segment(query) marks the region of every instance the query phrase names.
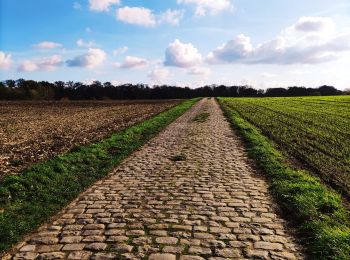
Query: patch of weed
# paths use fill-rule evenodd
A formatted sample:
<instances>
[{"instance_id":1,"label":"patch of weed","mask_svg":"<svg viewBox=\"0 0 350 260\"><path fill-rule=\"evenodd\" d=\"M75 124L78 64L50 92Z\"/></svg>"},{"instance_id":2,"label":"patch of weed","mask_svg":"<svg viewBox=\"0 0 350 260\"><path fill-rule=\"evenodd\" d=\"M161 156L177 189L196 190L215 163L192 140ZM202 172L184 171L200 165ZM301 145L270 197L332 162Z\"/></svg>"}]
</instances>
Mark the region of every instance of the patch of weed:
<instances>
[{"instance_id":1,"label":"patch of weed","mask_svg":"<svg viewBox=\"0 0 350 260\"><path fill-rule=\"evenodd\" d=\"M184 161L186 160L186 156L182 154L177 155L173 156L170 158L171 161L176 162L180 161Z\"/></svg>"},{"instance_id":2,"label":"patch of weed","mask_svg":"<svg viewBox=\"0 0 350 260\"><path fill-rule=\"evenodd\" d=\"M202 123L204 122L209 118L210 114L210 113L205 112L205 113L198 114L193 120L193 121Z\"/></svg>"}]
</instances>

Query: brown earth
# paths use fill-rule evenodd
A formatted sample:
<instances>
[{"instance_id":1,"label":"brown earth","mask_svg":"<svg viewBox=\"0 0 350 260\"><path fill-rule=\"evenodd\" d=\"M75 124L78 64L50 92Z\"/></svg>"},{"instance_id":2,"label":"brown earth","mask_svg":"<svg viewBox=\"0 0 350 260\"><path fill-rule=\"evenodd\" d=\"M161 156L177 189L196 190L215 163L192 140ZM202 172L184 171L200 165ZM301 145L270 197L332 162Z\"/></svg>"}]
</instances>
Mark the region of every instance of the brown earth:
<instances>
[{"instance_id":1,"label":"brown earth","mask_svg":"<svg viewBox=\"0 0 350 260\"><path fill-rule=\"evenodd\" d=\"M34 163L46 160L54 156L68 151L74 147L79 145L83 145L100 140L116 132L129 126L144 120L171 107L179 102L175 100L166 100L162 101L88 101L66 102L0 102L0 177L9 174L17 173L25 169Z\"/></svg>"}]
</instances>

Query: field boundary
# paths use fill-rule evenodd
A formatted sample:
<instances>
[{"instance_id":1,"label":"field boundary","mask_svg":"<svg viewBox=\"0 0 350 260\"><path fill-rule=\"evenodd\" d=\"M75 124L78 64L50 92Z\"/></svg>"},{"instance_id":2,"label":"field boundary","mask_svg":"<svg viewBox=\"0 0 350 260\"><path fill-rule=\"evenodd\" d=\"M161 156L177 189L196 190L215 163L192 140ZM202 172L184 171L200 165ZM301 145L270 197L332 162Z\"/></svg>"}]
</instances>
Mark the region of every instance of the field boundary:
<instances>
[{"instance_id":1,"label":"field boundary","mask_svg":"<svg viewBox=\"0 0 350 260\"><path fill-rule=\"evenodd\" d=\"M18 175L7 176L0 180L0 255L21 239L25 235L36 229L40 225L64 207L79 194L96 181L104 177L124 159L140 147L193 106L200 98L187 100L149 119L123 130L100 142L78 148L74 151L61 155L42 163L38 163L22 173Z\"/></svg>"},{"instance_id":2,"label":"field boundary","mask_svg":"<svg viewBox=\"0 0 350 260\"><path fill-rule=\"evenodd\" d=\"M330 190L321 183L320 179L303 170L298 170L294 169L288 164L288 160L276 149L276 145L269 139L262 134L260 130L240 116L238 112L229 107L222 98L219 98L219 103L231 125L244 139L247 149L249 157L255 160L258 166L268 177L270 184L270 190L287 217L294 223L307 254L313 259L349 259L350 255L350 214L342 204L342 199L340 195Z\"/></svg>"}]
</instances>

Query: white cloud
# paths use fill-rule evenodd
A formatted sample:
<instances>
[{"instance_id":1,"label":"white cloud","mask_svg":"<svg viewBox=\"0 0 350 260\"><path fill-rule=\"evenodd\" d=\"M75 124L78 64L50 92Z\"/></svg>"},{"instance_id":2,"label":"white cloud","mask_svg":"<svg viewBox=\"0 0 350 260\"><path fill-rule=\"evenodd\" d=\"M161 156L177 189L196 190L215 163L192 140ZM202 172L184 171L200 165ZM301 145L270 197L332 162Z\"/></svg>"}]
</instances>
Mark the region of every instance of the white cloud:
<instances>
[{"instance_id":1,"label":"white cloud","mask_svg":"<svg viewBox=\"0 0 350 260\"><path fill-rule=\"evenodd\" d=\"M196 9L195 8L195 12L196 16L204 16L209 13L210 15L214 15L226 10L233 10L233 6L230 0L177 0L178 5L179 4L185 4L194 5Z\"/></svg>"},{"instance_id":2,"label":"white cloud","mask_svg":"<svg viewBox=\"0 0 350 260\"><path fill-rule=\"evenodd\" d=\"M165 83L168 78L169 78L170 74L169 70L165 68L160 67L156 67L151 71L147 75L150 80L154 83L160 84Z\"/></svg>"},{"instance_id":3,"label":"white cloud","mask_svg":"<svg viewBox=\"0 0 350 260\"><path fill-rule=\"evenodd\" d=\"M165 52L165 60L164 65L169 66L173 66L185 68L192 67L197 65L202 62L202 56L194 46L190 43L183 43L177 39L172 43L171 44L170 43Z\"/></svg>"},{"instance_id":4,"label":"white cloud","mask_svg":"<svg viewBox=\"0 0 350 260\"><path fill-rule=\"evenodd\" d=\"M78 56L71 60L66 61L69 67L77 67L94 68L103 63L106 59L106 54L103 50L95 48L89 48L88 52L85 54Z\"/></svg>"},{"instance_id":5,"label":"white cloud","mask_svg":"<svg viewBox=\"0 0 350 260\"><path fill-rule=\"evenodd\" d=\"M63 63L61 56L57 55L54 55L50 57L46 57L42 59L41 60L38 64L38 66L40 70L51 71L55 70L57 67L62 65Z\"/></svg>"},{"instance_id":6,"label":"white cloud","mask_svg":"<svg viewBox=\"0 0 350 260\"><path fill-rule=\"evenodd\" d=\"M20 65L19 65L17 70L20 72L30 72L37 71L39 69L37 64L32 61L28 60L26 60L22 62L21 61Z\"/></svg>"},{"instance_id":7,"label":"white cloud","mask_svg":"<svg viewBox=\"0 0 350 260\"><path fill-rule=\"evenodd\" d=\"M110 6L120 4L120 0L89 0L89 4L90 10L101 12L104 11L109 11Z\"/></svg>"},{"instance_id":8,"label":"white cloud","mask_svg":"<svg viewBox=\"0 0 350 260\"><path fill-rule=\"evenodd\" d=\"M131 7L125 6L127 7L119 8L116 11L116 18L120 21L131 24L143 26L148 27L153 27L157 24L155 15L153 14L152 10L142 7Z\"/></svg>"},{"instance_id":9,"label":"white cloud","mask_svg":"<svg viewBox=\"0 0 350 260\"><path fill-rule=\"evenodd\" d=\"M188 74L193 75L197 75L208 76L212 73L211 72L210 68L202 67L195 67L191 68L188 72Z\"/></svg>"},{"instance_id":10,"label":"white cloud","mask_svg":"<svg viewBox=\"0 0 350 260\"><path fill-rule=\"evenodd\" d=\"M95 78L89 78L91 79L86 79L81 82L86 85L90 85L94 83L94 82L98 80Z\"/></svg>"},{"instance_id":11,"label":"white cloud","mask_svg":"<svg viewBox=\"0 0 350 260\"><path fill-rule=\"evenodd\" d=\"M345 52L350 50L350 32L338 33L334 31L323 33L324 29L330 26L324 24L331 24L333 21L325 18L309 18L300 18L297 23L289 27L280 34L271 40L261 43L256 46L252 45L250 38L244 35L239 35L234 39L218 47L207 56L207 61L211 63L222 63L271 64L311 64L322 63L337 59Z\"/></svg>"},{"instance_id":12,"label":"white cloud","mask_svg":"<svg viewBox=\"0 0 350 260\"><path fill-rule=\"evenodd\" d=\"M62 44L54 42L46 41L42 41L44 42L41 42L32 46L35 48L38 49L52 49L62 47Z\"/></svg>"},{"instance_id":13,"label":"white cloud","mask_svg":"<svg viewBox=\"0 0 350 260\"><path fill-rule=\"evenodd\" d=\"M74 2L73 4L73 8L76 9L81 9L81 4L78 2Z\"/></svg>"},{"instance_id":14,"label":"white cloud","mask_svg":"<svg viewBox=\"0 0 350 260\"><path fill-rule=\"evenodd\" d=\"M127 46L123 46L123 47L118 48L113 51L113 55L117 56L118 55L126 53L128 51L128 47Z\"/></svg>"},{"instance_id":15,"label":"white cloud","mask_svg":"<svg viewBox=\"0 0 350 260\"><path fill-rule=\"evenodd\" d=\"M174 10L168 9L160 15L159 22L162 23L168 23L174 25L178 25L181 19L183 18L184 12L183 10Z\"/></svg>"},{"instance_id":16,"label":"white cloud","mask_svg":"<svg viewBox=\"0 0 350 260\"><path fill-rule=\"evenodd\" d=\"M114 86L118 86L121 85L129 83L127 82L129 81L121 80L111 80L111 84Z\"/></svg>"},{"instance_id":17,"label":"white cloud","mask_svg":"<svg viewBox=\"0 0 350 260\"><path fill-rule=\"evenodd\" d=\"M45 71L52 71L56 69L63 64L61 57L62 56L57 55L54 55L49 57L45 57L39 60L34 61L30 60L26 60L20 63L17 69L18 71L23 72Z\"/></svg>"},{"instance_id":18,"label":"white cloud","mask_svg":"<svg viewBox=\"0 0 350 260\"><path fill-rule=\"evenodd\" d=\"M142 68L146 66L147 66L148 62L146 59L138 57L132 56L126 56L124 62L121 64L115 63L115 65L121 68L127 69L128 68Z\"/></svg>"},{"instance_id":19,"label":"white cloud","mask_svg":"<svg viewBox=\"0 0 350 260\"><path fill-rule=\"evenodd\" d=\"M270 79L276 77L277 75L272 73L266 72L264 72L259 75L263 78Z\"/></svg>"},{"instance_id":20,"label":"white cloud","mask_svg":"<svg viewBox=\"0 0 350 260\"><path fill-rule=\"evenodd\" d=\"M335 24L335 23L331 18L327 17L300 17L296 24L292 26L293 29L297 31L308 32L316 32L334 28Z\"/></svg>"},{"instance_id":21,"label":"white cloud","mask_svg":"<svg viewBox=\"0 0 350 260\"><path fill-rule=\"evenodd\" d=\"M92 47L96 45L94 41L90 41L86 42L82 39L78 39L76 42L77 46L80 47Z\"/></svg>"},{"instance_id":22,"label":"white cloud","mask_svg":"<svg viewBox=\"0 0 350 260\"><path fill-rule=\"evenodd\" d=\"M250 56L253 50L253 46L252 46L250 38L242 34L238 35L236 38L221 45L208 55L208 61L213 63L218 62L229 62L246 57Z\"/></svg>"},{"instance_id":23,"label":"white cloud","mask_svg":"<svg viewBox=\"0 0 350 260\"><path fill-rule=\"evenodd\" d=\"M11 67L12 63L12 59L11 54L7 54L1 51L0 52L0 69L9 69Z\"/></svg>"}]
</instances>

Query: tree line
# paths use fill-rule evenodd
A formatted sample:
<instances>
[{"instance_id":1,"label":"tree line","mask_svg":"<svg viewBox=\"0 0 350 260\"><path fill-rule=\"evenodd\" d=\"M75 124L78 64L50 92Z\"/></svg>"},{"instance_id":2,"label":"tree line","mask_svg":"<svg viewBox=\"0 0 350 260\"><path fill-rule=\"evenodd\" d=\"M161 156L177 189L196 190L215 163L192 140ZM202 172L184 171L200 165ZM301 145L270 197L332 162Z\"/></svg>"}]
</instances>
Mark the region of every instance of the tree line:
<instances>
[{"instance_id":1,"label":"tree line","mask_svg":"<svg viewBox=\"0 0 350 260\"><path fill-rule=\"evenodd\" d=\"M296 86L285 88L271 88L264 90L258 89L248 86L209 85L192 89L188 87L180 87L165 85L158 85L151 87L145 84L128 84L114 85L109 82L102 83L98 81L88 84L70 81L67 82L59 81L52 83L45 81L39 81L19 79L17 80L7 80L0 82L0 100L79 100L130 99L181 99L199 97L278 97L307 96L325 96L349 94L349 91L341 91L331 86L321 86L317 88L309 88Z\"/></svg>"}]
</instances>

